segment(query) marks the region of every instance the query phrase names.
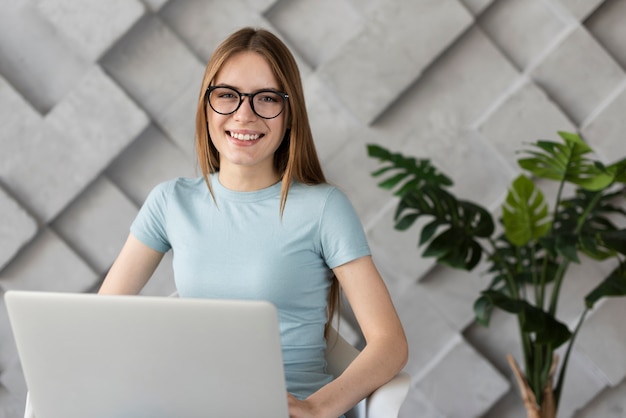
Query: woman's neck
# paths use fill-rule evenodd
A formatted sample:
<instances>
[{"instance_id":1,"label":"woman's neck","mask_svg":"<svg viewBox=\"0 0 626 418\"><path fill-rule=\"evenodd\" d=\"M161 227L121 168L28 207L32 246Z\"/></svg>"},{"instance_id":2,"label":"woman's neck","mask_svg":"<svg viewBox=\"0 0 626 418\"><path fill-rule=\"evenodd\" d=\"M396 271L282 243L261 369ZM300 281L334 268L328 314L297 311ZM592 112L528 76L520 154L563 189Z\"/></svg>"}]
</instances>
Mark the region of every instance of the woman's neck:
<instances>
[{"instance_id":1,"label":"woman's neck","mask_svg":"<svg viewBox=\"0 0 626 418\"><path fill-rule=\"evenodd\" d=\"M230 190L243 192L260 190L271 186L280 181L280 175L274 170L261 170L249 167L231 166L220 167L218 178L222 186Z\"/></svg>"}]
</instances>

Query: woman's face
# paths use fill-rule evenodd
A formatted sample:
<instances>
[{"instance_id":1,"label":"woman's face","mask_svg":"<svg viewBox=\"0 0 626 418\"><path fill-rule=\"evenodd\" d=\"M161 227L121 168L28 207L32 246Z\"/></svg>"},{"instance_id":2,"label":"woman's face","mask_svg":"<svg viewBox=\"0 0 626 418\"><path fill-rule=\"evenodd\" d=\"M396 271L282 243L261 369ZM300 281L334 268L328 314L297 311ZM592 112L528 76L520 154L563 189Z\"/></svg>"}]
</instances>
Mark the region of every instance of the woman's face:
<instances>
[{"instance_id":1,"label":"woman's face","mask_svg":"<svg viewBox=\"0 0 626 418\"><path fill-rule=\"evenodd\" d=\"M216 112L207 103L207 117L210 139L218 151L220 158L220 172L235 167L274 171L273 156L280 144L285 134L287 117L287 103L284 110L274 119L264 119L255 114L250 105L250 98L246 96L238 110L228 115L223 115ZM259 54L255 52L244 52L233 55L225 62L217 73L212 86L229 86L241 93L252 93L269 88L280 92L279 84L266 60Z\"/></svg>"}]
</instances>

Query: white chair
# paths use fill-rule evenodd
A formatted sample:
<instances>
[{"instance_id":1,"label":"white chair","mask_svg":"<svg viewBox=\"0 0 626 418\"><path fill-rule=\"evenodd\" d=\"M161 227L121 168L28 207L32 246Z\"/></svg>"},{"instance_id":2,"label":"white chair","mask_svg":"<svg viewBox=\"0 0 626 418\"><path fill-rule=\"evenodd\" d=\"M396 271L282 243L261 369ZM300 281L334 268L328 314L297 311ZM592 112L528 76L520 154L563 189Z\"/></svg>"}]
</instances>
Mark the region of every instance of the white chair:
<instances>
[{"instance_id":1,"label":"white chair","mask_svg":"<svg viewBox=\"0 0 626 418\"><path fill-rule=\"evenodd\" d=\"M380 387L354 407L352 410L345 414L346 418L396 418L403 403L408 393L410 382L410 377L407 372L402 371L391 380ZM328 366L328 371L332 374L336 376L343 372L360 352L344 339L332 326L329 331L326 355Z\"/></svg>"},{"instance_id":2,"label":"white chair","mask_svg":"<svg viewBox=\"0 0 626 418\"><path fill-rule=\"evenodd\" d=\"M380 387L354 407L352 410L345 414L346 418L396 418L403 403L408 393L410 382L410 377L406 372L402 371L391 380ZM343 372L360 352L346 341L335 329L331 327L328 337L328 348L326 352L328 367L328 371L333 375L337 376ZM24 418L35 418L29 399L28 393L27 395ZM178 297L175 292L171 297Z\"/></svg>"}]
</instances>

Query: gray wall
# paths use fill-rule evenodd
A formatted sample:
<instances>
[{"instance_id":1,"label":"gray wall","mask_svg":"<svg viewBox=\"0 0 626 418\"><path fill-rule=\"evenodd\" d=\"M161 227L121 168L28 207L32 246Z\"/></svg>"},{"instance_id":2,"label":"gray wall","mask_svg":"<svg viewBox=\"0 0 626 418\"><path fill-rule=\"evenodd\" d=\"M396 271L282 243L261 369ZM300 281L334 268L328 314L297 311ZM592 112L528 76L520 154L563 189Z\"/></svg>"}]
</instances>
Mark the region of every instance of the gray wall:
<instances>
[{"instance_id":1,"label":"gray wall","mask_svg":"<svg viewBox=\"0 0 626 418\"><path fill-rule=\"evenodd\" d=\"M496 209L510 180L518 174L514 152L523 142L541 138L556 139L556 130L580 131L608 162L624 153L626 98L626 0L230 0L226 1L176 0L2 0L0 10L0 294L9 289L36 289L77 292L95 290L124 241L130 223L147 193L159 180L196 173L192 144L194 108L204 64L219 40L241 25L270 27L290 45L299 59L318 148L328 177L350 195L366 228L376 260L392 292L410 340L411 355L407 370L414 379L402 417L522 417L516 385L503 357L509 352L519 355L515 322L507 315L496 315L488 331L473 322L471 304L489 278L440 268L418 256L416 233L397 233L391 228L394 203L369 175L377 164L366 157L365 145L372 142L421 157L430 157L456 180L455 192ZM574 351L560 417L626 417L626 302L611 299L591 314ZM0 417L17 417L21 415L25 388L4 308L0 308ZM562 319L573 324L582 308L582 297L609 268L586 265L566 282ZM171 271L166 261L144 293L166 294L173 290ZM342 330L357 343L347 320Z\"/></svg>"}]
</instances>

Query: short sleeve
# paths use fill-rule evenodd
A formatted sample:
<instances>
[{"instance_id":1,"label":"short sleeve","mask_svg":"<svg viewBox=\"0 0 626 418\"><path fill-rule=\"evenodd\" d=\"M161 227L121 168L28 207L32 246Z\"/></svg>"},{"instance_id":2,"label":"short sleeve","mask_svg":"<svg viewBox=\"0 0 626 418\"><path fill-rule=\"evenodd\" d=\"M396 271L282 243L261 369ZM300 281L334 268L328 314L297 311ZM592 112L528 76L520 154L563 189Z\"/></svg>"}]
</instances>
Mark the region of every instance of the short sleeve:
<instances>
[{"instance_id":1,"label":"short sleeve","mask_svg":"<svg viewBox=\"0 0 626 418\"><path fill-rule=\"evenodd\" d=\"M326 263L331 269L361 257L371 254L367 239L361 223L352 205L344 193L334 187L329 194L323 212L320 227L320 235L323 255Z\"/></svg>"},{"instance_id":2,"label":"short sleeve","mask_svg":"<svg viewBox=\"0 0 626 418\"><path fill-rule=\"evenodd\" d=\"M158 184L150 193L143 204L131 226L130 231L138 240L155 250L164 253L172 247L167 236L167 216L166 218L168 197L172 184L171 182Z\"/></svg>"}]
</instances>

